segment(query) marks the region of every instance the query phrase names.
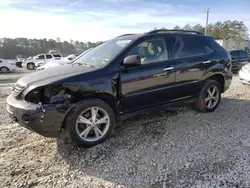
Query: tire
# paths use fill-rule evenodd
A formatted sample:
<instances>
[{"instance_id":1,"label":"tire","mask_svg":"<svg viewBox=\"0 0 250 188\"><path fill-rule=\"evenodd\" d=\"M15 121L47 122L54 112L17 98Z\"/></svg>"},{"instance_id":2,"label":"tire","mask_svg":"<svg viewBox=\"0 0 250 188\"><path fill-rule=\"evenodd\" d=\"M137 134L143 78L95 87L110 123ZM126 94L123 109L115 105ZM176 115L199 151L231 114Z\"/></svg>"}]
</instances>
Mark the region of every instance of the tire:
<instances>
[{"instance_id":1,"label":"tire","mask_svg":"<svg viewBox=\"0 0 250 188\"><path fill-rule=\"evenodd\" d=\"M216 110L220 103L221 99L221 89L220 85L217 81L213 80L207 80L204 85L202 89L199 94L196 104L196 109L201 112L206 113L212 112ZM214 88L216 88L217 89L215 94L214 97L211 97L210 95L212 93L213 89ZM212 99L209 100L207 99L209 99L209 97ZM209 91L210 89L210 94L209 93L208 89ZM213 102L210 103L210 100ZM209 106L209 105L210 104L214 104ZM217 96L217 101L216 99Z\"/></svg>"},{"instance_id":2,"label":"tire","mask_svg":"<svg viewBox=\"0 0 250 188\"><path fill-rule=\"evenodd\" d=\"M109 138L109 137L113 131L115 126L115 115L113 111L110 106L106 103L100 100L96 99L89 99L91 100L86 100L81 103L78 103L69 113L66 119L66 128L69 131L71 139L74 144L88 148L98 144L102 143ZM98 109L97 115L96 117L98 118L93 118L92 114L92 110L93 108ZM85 123L87 119L89 121L87 122L92 122L92 125L87 125L88 124L82 123L82 122L79 116L84 117L84 121ZM102 118L104 119L105 117L109 118L105 120L105 123L102 123L98 124L98 120L99 122ZM102 133L101 136L99 131L95 131L97 126L98 128ZM95 122L96 120L96 125L93 125L94 120ZM97 133L100 137L98 138ZM87 130L88 128L88 132L87 134ZM86 132L84 135L84 131Z\"/></svg>"},{"instance_id":3,"label":"tire","mask_svg":"<svg viewBox=\"0 0 250 188\"><path fill-rule=\"evenodd\" d=\"M33 63L29 63L28 62L27 67L29 70L34 70L35 66L35 64Z\"/></svg>"},{"instance_id":4,"label":"tire","mask_svg":"<svg viewBox=\"0 0 250 188\"><path fill-rule=\"evenodd\" d=\"M4 74L9 72L10 70L6 67L1 67L0 70L0 72Z\"/></svg>"}]
</instances>

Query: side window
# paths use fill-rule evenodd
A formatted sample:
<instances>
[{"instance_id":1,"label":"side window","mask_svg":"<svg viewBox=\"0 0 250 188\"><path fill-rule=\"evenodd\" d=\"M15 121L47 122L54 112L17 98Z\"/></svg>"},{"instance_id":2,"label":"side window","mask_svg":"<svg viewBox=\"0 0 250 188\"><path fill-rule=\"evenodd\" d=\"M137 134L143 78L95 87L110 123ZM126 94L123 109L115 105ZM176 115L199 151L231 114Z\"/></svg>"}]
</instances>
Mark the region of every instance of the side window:
<instances>
[{"instance_id":1,"label":"side window","mask_svg":"<svg viewBox=\"0 0 250 188\"><path fill-rule=\"evenodd\" d=\"M238 52L239 51L231 51L230 54L232 57L237 58L239 57Z\"/></svg>"},{"instance_id":2,"label":"side window","mask_svg":"<svg viewBox=\"0 0 250 188\"><path fill-rule=\"evenodd\" d=\"M210 47L205 45L205 48L206 54L211 54L215 51L212 47L211 49Z\"/></svg>"},{"instance_id":3,"label":"side window","mask_svg":"<svg viewBox=\"0 0 250 188\"><path fill-rule=\"evenodd\" d=\"M39 55L38 58L40 60L45 59L45 56L43 55Z\"/></svg>"},{"instance_id":4,"label":"side window","mask_svg":"<svg viewBox=\"0 0 250 188\"><path fill-rule=\"evenodd\" d=\"M203 43L198 40L199 39L188 37L174 37L171 39L172 43L173 57L174 59L178 59L192 57L201 56L205 56L205 49Z\"/></svg>"},{"instance_id":5,"label":"side window","mask_svg":"<svg viewBox=\"0 0 250 188\"><path fill-rule=\"evenodd\" d=\"M145 41L140 43L129 52L128 55L137 55L141 57L141 60L142 64L146 64L153 63L161 61L168 60L168 54L164 42L165 44L164 39L149 39Z\"/></svg>"},{"instance_id":6,"label":"side window","mask_svg":"<svg viewBox=\"0 0 250 188\"><path fill-rule=\"evenodd\" d=\"M239 51L239 57L242 58L248 58L248 53L244 51Z\"/></svg>"},{"instance_id":7,"label":"side window","mask_svg":"<svg viewBox=\"0 0 250 188\"><path fill-rule=\"evenodd\" d=\"M54 54L52 55L56 58L60 58L62 56L59 54Z\"/></svg>"},{"instance_id":8,"label":"side window","mask_svg":"<svg viewBox=\"0 0 250 188\"><path fill-rule=\"evenodd\" d=\"M52 57L52 55L46 55L46 59L51 59Z\"/></svg>"},{"instance_id":9,"label":"side window","mask_svg":"<svg viewBox=\"0 0 250 188\"><path fill-rule=\"evenodd\" d=\"M0 60L0 63L2 63L2 60Z\"/></svg>"}]
</instances>

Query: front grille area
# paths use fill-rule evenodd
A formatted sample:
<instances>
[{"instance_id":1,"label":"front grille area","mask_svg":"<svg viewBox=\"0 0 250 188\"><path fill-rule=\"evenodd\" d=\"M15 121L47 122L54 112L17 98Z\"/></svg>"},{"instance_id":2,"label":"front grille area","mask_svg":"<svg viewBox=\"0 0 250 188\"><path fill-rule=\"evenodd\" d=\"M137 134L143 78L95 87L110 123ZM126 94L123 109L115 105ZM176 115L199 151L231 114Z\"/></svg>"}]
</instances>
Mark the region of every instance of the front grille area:
<instances>
[{"instance_id":1,"label":"front grille area","mask_svg":"<svg viewBox=\"0 0 250 188\"><path fill-rule=\"evenodd\" d=\"M26 87L19 84L15 84L12 91L13 96L17 97L19 94L20 96L20 94L25 88Z\"/></svg>"}]
</instances>

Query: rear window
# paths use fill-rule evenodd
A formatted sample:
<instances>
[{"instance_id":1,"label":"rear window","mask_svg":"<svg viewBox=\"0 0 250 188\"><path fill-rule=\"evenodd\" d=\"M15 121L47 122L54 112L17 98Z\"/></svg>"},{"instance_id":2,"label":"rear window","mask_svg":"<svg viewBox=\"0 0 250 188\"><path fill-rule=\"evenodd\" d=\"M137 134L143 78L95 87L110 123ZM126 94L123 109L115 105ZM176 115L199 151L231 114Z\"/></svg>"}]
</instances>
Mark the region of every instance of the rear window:
<instances>
[{"instance_id":1,"label":"rear window","mask_svg":"<svg viewBox=\"0 0 250 188\"><path fill-rule=\"evenodd\" d=\"M241 50L243 51L239 51L239 54L240 58L248 58L249 54L245 51Z\"/></svg>"},{"instance_id":2,"label":"rear window","mask_svg":"<svg viewBox=\"0 0 250 188\"><path fill-rule=\"evenodd\" d=\"M205 46L207 46L207 47L212 49L216 51L225 51L225 50L219 43L214 40L214 38L208 37L204 37Z\"/></svg>"},{"instance_id":3,"label":"rear window","mask_svg":"<svg viewBox=\"0 0 250 188\"><path fill-rule=\"evenodd\" d=\"M232 57L239 57L238 51L231 51L230 54Z\"/></svg>"},{"instance_id":4,"label":"rear window","mask_svg":"<svg viewBox=\"0 0 250 188\"><path fill-rule=\"evenodd\" d=\"M204 46L203 44L198 37L172 37L171 42L172 40L173 57L174 59L178 59L191 57L202 56L206 55Z\"/></svg>"}]
</instances>

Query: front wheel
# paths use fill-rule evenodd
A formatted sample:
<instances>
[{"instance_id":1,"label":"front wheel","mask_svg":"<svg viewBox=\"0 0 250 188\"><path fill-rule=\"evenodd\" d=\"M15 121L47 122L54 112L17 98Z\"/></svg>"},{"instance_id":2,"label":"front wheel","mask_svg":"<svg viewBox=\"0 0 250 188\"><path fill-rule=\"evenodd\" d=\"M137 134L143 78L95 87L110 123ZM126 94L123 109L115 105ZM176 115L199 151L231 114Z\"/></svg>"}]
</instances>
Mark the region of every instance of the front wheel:
<instances>
[{"instance_id":1,"label":"front wheel","mask_svg":"<svg viewBox=\"0 0 250 188\"><path fill-rule=\"evenodd\" d=\"M10 70L6 67L1 67L0 70L0 72L4 74L9 72Z\"/></svg>"},{"instance_id":2,"label":"front wheel","mask_svg":"<svg viewBox=\"0 0 250 188\"><path fill-rule=\"evenodd\" d=\"M220 85L217 81L213 80L207 80L204 85L198 97L198 99L196 103L196 109L204 113L211 112L215 111L219 105L221 100L221 89Z\"/></svg>"},{"instance_id":3,"label":"front wheel","mask_svg":"<svg viewBox=\"0 0 250 188\"><path fill-rule=\"evenodd\" d=\"M33 63L29 63L28 62L27 67L29 70L34 70L35 66L35 64Z\"/></svg>"},{"instance_id":4,"label":"front wheel","mask_svg":"<svg viewBox=\"0 0 250 188\"><path fill-rule=\"evenodd\" d=\"M77 104L77 106L71 111L66 120L66 125L70 133L71 139L74 142L78 145L85 147L91 147L95 145L99 144L105 141L111 134L114 128L115 124L115 116L113 111L109 105L102 101L97 99L93 99L91 100L87 100L82 103Z\"/></svg>"}]
</instances>

